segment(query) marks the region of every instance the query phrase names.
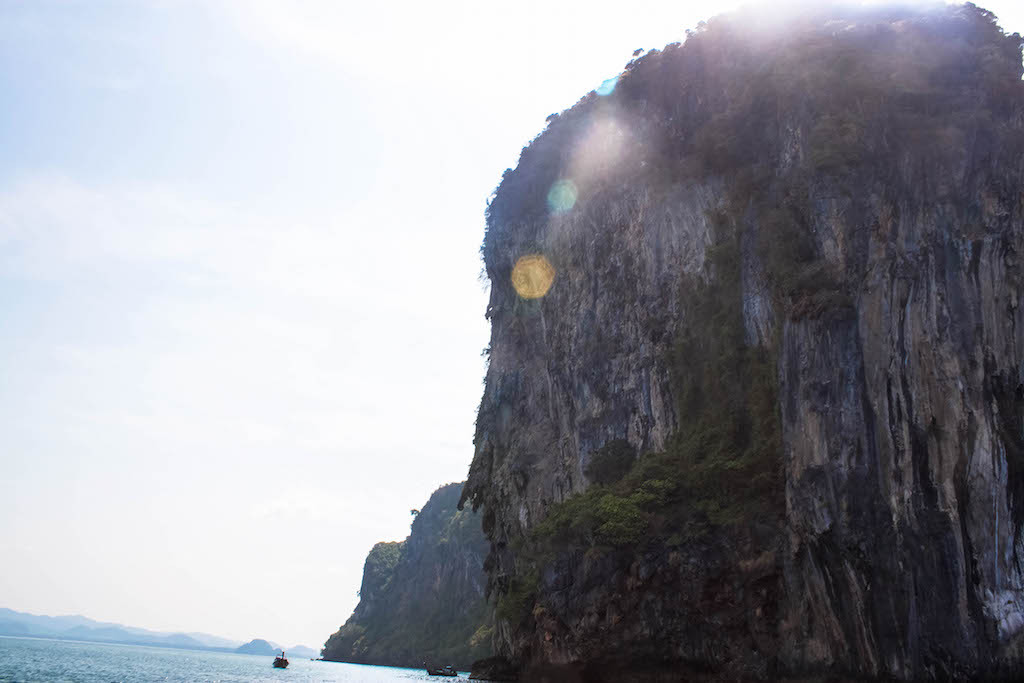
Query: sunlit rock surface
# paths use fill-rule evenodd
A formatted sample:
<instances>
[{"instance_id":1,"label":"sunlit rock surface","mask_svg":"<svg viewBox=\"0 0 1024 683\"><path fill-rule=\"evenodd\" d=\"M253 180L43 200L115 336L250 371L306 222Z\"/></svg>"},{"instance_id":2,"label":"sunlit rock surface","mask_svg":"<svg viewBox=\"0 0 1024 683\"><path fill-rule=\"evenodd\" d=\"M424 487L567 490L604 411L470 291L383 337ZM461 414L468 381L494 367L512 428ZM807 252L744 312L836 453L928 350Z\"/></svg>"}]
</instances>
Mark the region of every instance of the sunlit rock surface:
<instances>
[{"instance_id":1,"label":"sunlit rock surface","mask_svg":"<svg viewBox=\"0 0 1024 683\"><path fill-rule=\"evenodd\" d=\"M481 509L492 549L487 566L494 600L513 595L524 608L497 621L496 649L534 680L606 680L839 675L897 679L1010 678L1019 675L1024 615L1024 319L1021 308L1024 201L1024 99L1019 36L1005 36L985 11L969 6L919 10L830 10L797 18L741 15L713 20L679 44L634 60L608 93L589 95L557 118L524 150L517 169L507 171L490 206L483 252L491 284L489 369L477 423L476 452L463 498ZM624 438L642 456L676 449L675 435L687 424L673 352L713 317L694 314L693 291L713 282L740 302L744 347L763 350L774 369L778 426L778 501L765 514L707 523L699 535L661 527L658 509L644 508L646 536L613 547L579 544L545 555L528 553L539 525L567 499L588 489L587 463L605 444ZM555 276L543 297L517 295L512 271L520 257L543 254ZM722 267L722 244L735 251L733 270ZM744 491L735 486L723 494L723 507Z\"/></svg>"}]
</instances>

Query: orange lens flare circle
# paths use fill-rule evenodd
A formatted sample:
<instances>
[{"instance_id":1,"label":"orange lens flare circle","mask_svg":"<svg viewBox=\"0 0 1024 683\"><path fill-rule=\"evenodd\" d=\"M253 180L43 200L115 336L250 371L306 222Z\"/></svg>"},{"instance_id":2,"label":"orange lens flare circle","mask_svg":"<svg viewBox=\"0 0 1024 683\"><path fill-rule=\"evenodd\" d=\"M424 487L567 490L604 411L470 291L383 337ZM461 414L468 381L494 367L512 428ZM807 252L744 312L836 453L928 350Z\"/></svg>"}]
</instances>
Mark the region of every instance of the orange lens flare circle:
<instances>
[{"instance_id":1,"label":"orange lens flare circle","mask_svg":"<svg viewBox=\"0 0 1024 683\"><path fill-rule=\"evenodd\" d=\"M519 296L525 299L537 299L546 295L554 281L556 273L555 269L542 254L529 254L519 258L512 271L511 278L512 284Z\"/></svg>"}]
</instances>

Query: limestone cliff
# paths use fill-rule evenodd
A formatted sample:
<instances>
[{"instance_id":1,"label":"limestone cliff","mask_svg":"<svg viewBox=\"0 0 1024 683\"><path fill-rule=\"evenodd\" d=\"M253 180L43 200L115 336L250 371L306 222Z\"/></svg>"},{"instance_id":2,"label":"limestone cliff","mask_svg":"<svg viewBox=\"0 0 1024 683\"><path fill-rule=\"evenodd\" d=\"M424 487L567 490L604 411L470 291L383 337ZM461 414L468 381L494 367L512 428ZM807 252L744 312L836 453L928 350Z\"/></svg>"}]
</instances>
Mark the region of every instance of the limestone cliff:
<instances>
[{"instance_id":1,"label":"limestone cliff","mask_svg":"<svg viewBox=\"0 0 1024 683\"><path fill-rule=\"evenodd\" d=\"M455 483L438 488L415 518L406 541L376 544L365 561L359 603L350 618L325 644L321 656L328 660L370 664L417 667L426 662L439 665L451 664L466 669L474 660L491 654L490 643L492 629L484 598L483 563L487 547L477 514L456 509L463 484Z\"/></svg>"},{"instance_id":2,"label":"limestone cliff","mask_svg":"<svg viewBox=\"0 0 1024 683\"><path fill-rule=\"evenodd\" d=\"M1024 105L1020 37L1004 35L991 14L970 4L956 8L825 8L797 17L740 14L716 18L676 44L634 60L617 80L550 121L504 177L490 204L483 253L491 284L489 365L465 499L479 509L490 541L489 586L497 605L496 648L523 672L600 680L623 676L761 677L821 673L907 679L1010 675L1019 670L1024 616L1024 331L1021 296L1024 243Z\"/></svg>"}]
</instances>

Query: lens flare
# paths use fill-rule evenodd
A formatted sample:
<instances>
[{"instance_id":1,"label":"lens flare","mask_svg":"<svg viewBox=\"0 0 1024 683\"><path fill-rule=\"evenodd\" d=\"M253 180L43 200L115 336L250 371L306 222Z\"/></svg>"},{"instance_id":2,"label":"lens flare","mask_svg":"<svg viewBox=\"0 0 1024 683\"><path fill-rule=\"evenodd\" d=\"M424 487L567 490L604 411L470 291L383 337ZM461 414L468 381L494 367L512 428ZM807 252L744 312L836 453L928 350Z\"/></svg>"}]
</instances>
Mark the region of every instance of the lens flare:
<instances>
[{"instance_id":1,"label":"lens flare","mask_svg":"<svg viewBox=\"0 0 1024 683\"><path fill-rule=\"evenodd\" d=\"M554 183L547 196L547 200L550 210L557 213L564 212L571 210L575 204L578 196L577 189L572 180L566 179L562 179Z\"/></svg>"},{"instance_id":2,"label":"lens flare","mask_svg":"<svg viewBox=\"0 0 1024 683\"><path fill-rule=\"evenodd\" d=\"M618 76L610 78L602 82L600 86L595 91L598 96L607 96L613 93L617 84Z\"/></svg>"},{"instance_id":3,"label":"lens flare","mask_svg":"<svg viewBox=\"0 0 1024 683\"><path fill-rule=\"evenodd\" d=\"M512 271L511 278L512 284L519 296L525 299L539 299L547 294L555 278L556 273L554 268L542 254L529 254L519 258Z\"/></svg>"},{"instance_id":4,"label":"lens flare","mask_svg":"<svg viewBox=\"0 0 1024 683\"><path fill-rule=\"evenodd\" d=\"M609 102L610 106L595 115L575 143L565 176L573 178L577 188L587 188L608 178L614 177L623 164L632 164L639 160L641 146L637 143L630 128L621 125L614 111L614 103Z\"/></svg>"}]
</instances>

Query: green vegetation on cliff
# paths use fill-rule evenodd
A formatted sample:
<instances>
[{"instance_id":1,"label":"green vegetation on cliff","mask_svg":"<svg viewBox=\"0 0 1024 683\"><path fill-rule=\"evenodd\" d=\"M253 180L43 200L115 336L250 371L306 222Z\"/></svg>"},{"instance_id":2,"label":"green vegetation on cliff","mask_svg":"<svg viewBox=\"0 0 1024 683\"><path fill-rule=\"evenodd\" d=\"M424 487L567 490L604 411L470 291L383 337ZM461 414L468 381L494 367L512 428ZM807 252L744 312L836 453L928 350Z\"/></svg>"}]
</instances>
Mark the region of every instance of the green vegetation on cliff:
<instances>
[{"instance_id":1,"label":"green vegetation on cliff","mask_svg":"<svg viewBox=\"0 0 1024 683\"><path fill-rule=\"evenodd\" d=\"M455 483L439 488L415 517L409 537L403 542L384 542L376 544L366 558L358 605L349 619L325 644L321 655L327 660L395 666L419 666L424 662L467 668L474 660L491 655L491 623L484 595L483 561L488 551L478 516L470 511L456 509L463 484Z\"/></svg>"},{"instance_id":2,"label":"green vegetation on cliff","mask_svg":"<svg viewBox=\"0 0 1024 683\"><path fill-rule=\"evenodd\" d=\"M655 546L676 547L719 529L729 534L752 524L774 526L784 513L781 436L772 350L746 344L739 291L739 261L736 235L721 222L719 240L707 254L718 277L708 281L686 278L684 299L689 325L672 349L671 360L680 425L667 450L638 457L625 440L613 440L592 454L584 471L593 483L587 490L549 508L548 515L516 544L517 564L522 569L498 601L497 616L516 623L533 612L538 590L538 569L549 564L561 553L585 551L591 555L618 552L624 559Z\"/></svg>"}]
</instances>

